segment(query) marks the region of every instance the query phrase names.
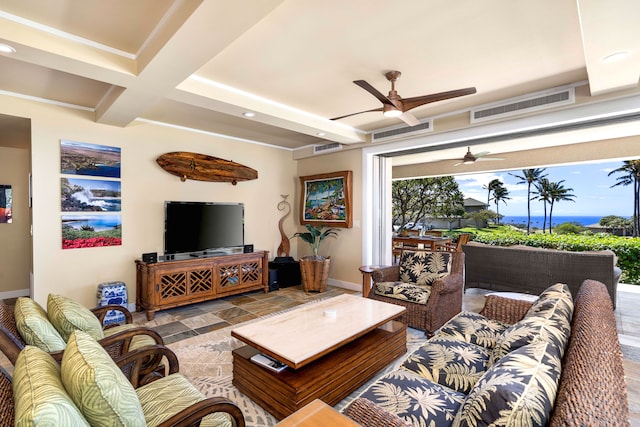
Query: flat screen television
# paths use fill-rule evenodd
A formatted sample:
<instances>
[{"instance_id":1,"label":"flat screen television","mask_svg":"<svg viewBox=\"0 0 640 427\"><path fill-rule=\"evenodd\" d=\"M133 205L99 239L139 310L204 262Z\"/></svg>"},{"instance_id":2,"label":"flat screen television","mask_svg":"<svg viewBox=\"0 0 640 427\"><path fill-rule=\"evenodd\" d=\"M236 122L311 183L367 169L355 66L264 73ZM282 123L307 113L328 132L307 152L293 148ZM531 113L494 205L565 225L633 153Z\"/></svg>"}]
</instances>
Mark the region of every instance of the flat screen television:
<instances>
[{"instance_id":1,"label":"flat screen television","mask_svg":"<svg viewBox=\"0 0 640 427\"><path fill-rule=\"evenodd\" d=\"M166 201L165 207L164 254L178 254L204 252L244 246L244 203L221 203Z\"/></svg>"}]
</instances>

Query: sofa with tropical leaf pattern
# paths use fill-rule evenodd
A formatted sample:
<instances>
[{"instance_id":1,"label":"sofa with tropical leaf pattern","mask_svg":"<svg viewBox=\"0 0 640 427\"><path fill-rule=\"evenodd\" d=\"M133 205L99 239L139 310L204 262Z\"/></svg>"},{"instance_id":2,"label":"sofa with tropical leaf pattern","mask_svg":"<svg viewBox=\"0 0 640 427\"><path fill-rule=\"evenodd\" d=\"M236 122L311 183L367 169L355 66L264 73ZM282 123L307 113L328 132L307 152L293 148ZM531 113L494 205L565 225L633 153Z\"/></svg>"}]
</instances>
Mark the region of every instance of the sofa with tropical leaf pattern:
<instances>
[{"instance_id":1,"label":"sofa with tropical leaf pattern","mask_svg":"<svg viewBox=\"0 0 640 427\"><path fill-rule=\"evenodd\" d=\"M580 287L575 303L567 286L559 283L546 288L534 303L506 298L499 295L489 296L481 313L463 311L440 328L435 335L407 357L398 369L384 375L368 387L346 408L345 413L363 426L526 426L629 425L627 395L613 308L606 287L600 282L588 280Z\"/></svg>"}]
</instances>

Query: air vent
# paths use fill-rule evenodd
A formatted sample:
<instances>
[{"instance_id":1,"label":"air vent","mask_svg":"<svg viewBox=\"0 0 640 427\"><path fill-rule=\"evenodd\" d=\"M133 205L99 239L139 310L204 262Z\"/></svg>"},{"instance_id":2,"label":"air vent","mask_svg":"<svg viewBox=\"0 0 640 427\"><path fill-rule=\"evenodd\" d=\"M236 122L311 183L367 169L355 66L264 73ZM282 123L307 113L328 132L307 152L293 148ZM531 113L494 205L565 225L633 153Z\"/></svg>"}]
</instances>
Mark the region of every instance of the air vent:
<instances>
[{"instance_id":1,"label":"air vent","mask_svg":"<svg viewBox=\"0 0 640 427\"><path fill-rule=\"evenodd\" d=\"M405 137L413 136L433 131L432 130L432 120L427 120L415 126L405 126L381 129L372 133L372 141L373 143L399 139Z\"/></svg>"},{"instance_id":2,"label":"air vent","mask_svg":"<svg viewBox=\"0 0 640 427\"><path fill-rule=\"evenodd\" d=\"M335 142L334 143L330 143L322 145L317 145L313 147L313 154L322 154L333 151L337 151L342 149L342 144Z\"/></svg>"},{"instance_id":3,"label":"air vent","mask_svg":"<svg viewBox=\"0 0 640 427\"><path fill-rule=\"evenodd\" d=\"M569 104L575 103L575 87L565 87L548 91L540 92L522 97L513 98L496 103L484 105L471 110L471 123L477 123L511 116L519 114L523 114Z\"/></svg>"}]
</instances>

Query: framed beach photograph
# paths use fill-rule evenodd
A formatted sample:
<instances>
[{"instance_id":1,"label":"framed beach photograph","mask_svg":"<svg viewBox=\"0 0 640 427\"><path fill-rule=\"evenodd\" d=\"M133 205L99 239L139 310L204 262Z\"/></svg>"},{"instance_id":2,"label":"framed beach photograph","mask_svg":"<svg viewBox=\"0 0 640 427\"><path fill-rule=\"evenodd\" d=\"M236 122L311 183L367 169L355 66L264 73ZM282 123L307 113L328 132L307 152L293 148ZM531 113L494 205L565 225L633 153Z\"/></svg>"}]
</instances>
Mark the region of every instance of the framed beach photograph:
<instances>
[{"instance_id":1,"label":"framed beach photograph","mask_svg":"<svg viewBox=\"0 0 640 427\"><path fill-rule=\"evenodd\" d=\"M99 180L91 179L61 178L61 210L64 212L116 212L121 210L121 185L120 181Z\"/></svg>"},{"instance_id":2,"label":"framed beach photograph","mask_svg":"<svg viewBox=\"0 0 640 427\"><path fill-rule=\"evenodd\" d=\"M84 175L102 177L117 178L121 178L121 149L117 147L106 146L73 141L61 140L61 173L65 174Z\"/></svg>"},{"instance_id":3,"label":"framed beach photograph","mask_svg":"<svg viewBox=\"0 0 640 427\"><path fill-rule=\"evenodd\" d=\"M62 233L62 249L88 248L93 247L118 246L122 245L122 219L120 214L82 214L80 215L62 215L61 221Z\"/></svg>"},{"instance_id":4,"label":"framed beach photograph","mask_svg":"<svg viewBox=\"0 0 640 427\"><path fill-rule=\"evenodd\" d=\"M300 203L300 224L309 224L321 226L352 228L352 171L340 171L330 173L305 176L300 177L301 190Z\"/></svg>"}]
</instances>

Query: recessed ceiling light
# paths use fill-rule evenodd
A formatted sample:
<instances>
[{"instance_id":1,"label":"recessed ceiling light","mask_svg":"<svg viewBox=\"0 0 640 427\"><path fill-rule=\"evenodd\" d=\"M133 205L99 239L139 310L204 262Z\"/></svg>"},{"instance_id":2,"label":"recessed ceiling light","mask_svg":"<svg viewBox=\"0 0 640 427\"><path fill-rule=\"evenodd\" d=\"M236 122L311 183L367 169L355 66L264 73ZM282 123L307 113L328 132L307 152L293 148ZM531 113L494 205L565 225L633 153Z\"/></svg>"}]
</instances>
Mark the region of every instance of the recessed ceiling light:
<instances>
[{"instance_id":1,"label":"recessed ceiling light","mask_svg":"<svg viewBox=\"0 0 640 427\"><path fill-rule=\"evenodd\" d=\"M253 112L245 112L244 111L243 116L250 118L255 116L255 113Z\"/></svg>"},{"instance_id":2,"label":"recessed ceiling light","mask_svg":"<svg viewBox=\"0 0 640 427\"><path fill-rule=\"evenodd\" d=\"M620 60L621 60L627 57L629 53L626 51L621 51L609 55L603 58L603 61L607 63L614 62Z\"/></svg>"},{"instance_id":3,"label":"recessed ceiling light","mask_svg":"<svg viewBox=\"0 0 640 427\"><path fill-rule=\"evenodd\" d=\"M319 132L318 131L317 136L321 136L320 137L327 135L326 134L325 132Z\"/></svg>"},{"instance_id":4,"label":"recessed ceiling light","mask_svg":"<svg viewBox=\"0 0 640 427\"><path fill-rule=\"evenodd\" d=\"M16 49L9 45L4 44L0 44L0 53L15 53L16 51Z\"/></svg>"}]
</instances>

